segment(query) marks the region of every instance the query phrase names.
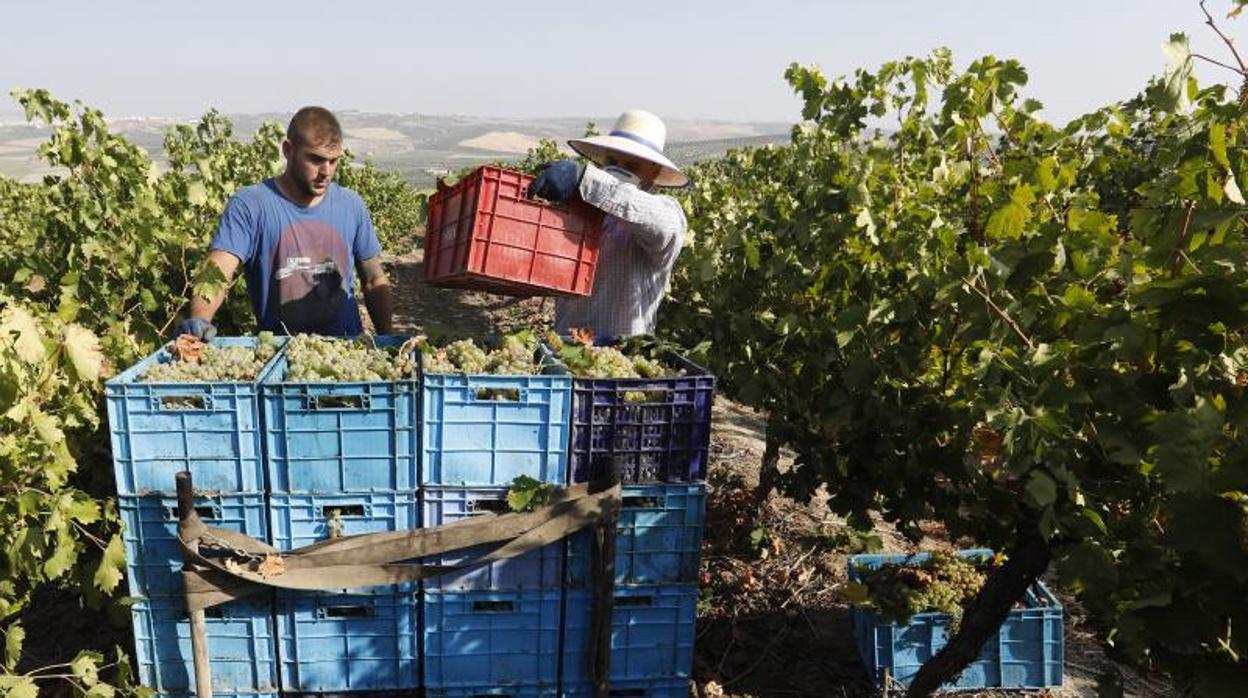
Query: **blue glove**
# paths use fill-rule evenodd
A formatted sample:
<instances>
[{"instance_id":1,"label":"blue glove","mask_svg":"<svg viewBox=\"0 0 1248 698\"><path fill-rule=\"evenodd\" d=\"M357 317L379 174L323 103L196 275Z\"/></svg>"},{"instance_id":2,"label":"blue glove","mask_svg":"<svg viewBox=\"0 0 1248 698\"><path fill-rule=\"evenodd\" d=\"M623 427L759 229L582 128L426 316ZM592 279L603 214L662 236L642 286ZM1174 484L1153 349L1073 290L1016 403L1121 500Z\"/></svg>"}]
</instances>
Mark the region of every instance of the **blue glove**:
<instances>
[{"instance_id":1,"label":"blue glove","mask_svg":"<svg viewBox=\"0 0 1248 698\"><path fill-rule=\"evenodd\" d=\"M217 336L217 328L210 322L206 320L195 318L188 318L180 323L175 330L174 336L175 338L184 334L190 334L204 341L210 341Z\"/></svg>"},{"instance_id":2,"label":"blue glove","mask_svg":"<svg viewBox=\"0 0 1248 698\"><path fill-rule=\"evenodd\" d=\"M530 185L528 191L528 198L539 197L555 203L561 203L572 202L580 200L579 185L583 172L583 166L573 161L567 160L560 160L544 164L536 178Z\"/></svg>"}]
</instances>

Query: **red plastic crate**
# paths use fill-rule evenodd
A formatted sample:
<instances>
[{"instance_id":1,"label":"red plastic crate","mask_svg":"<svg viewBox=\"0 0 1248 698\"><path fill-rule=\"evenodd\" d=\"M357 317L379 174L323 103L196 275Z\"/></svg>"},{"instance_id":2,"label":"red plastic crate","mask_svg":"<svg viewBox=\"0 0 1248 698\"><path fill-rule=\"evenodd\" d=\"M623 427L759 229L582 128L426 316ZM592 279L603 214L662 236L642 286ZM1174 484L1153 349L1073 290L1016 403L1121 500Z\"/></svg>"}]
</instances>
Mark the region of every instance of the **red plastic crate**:
<instances>
[{"instance_id":1,"label":"red plastic crate","mask_svg":"<svg viewBox=\"0 0 1248 698\"><path fill-rule=\"evenodd\" d=\"M533 176L492 166L483 166L451 187L442 187L430 198L428 224L424 247L425 280L432 285L480 290L509 295L589 295L592 290L603 217L603 213L584 203L557 205L527 199L527 190Z\"/></svg>"}]
</instances>

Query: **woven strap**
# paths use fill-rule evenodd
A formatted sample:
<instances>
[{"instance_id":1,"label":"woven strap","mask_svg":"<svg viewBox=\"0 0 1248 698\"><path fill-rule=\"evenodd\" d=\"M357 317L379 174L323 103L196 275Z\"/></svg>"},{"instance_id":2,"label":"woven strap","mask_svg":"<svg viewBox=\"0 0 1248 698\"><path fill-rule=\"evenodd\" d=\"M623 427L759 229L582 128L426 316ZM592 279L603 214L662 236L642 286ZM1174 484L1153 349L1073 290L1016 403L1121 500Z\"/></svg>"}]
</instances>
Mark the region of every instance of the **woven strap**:
<instances>
[{"instance_id":1,"label":"woven strap","mask_svg":"<svg viewBox=\"0 0 1248 698\"><path fill-rule=\"evenodd\" d=\"M405 583L459 571L490 562L512 558L552 543L588 527L615 520L620 506L620 486L591 494L586 485L575 485L557 494L552 504L532 512L483 515L433 528L338 537L284 553L245 534L206 526L193 509L179 522L178 530L184 563L183 573L188 610L205 609L270 588L305 590L333 590ZM416 559L493 544L498 546L452 566L424 565ZM224 555L205 556L205 550L223 551Z\"/></svg>"}]
</instances>

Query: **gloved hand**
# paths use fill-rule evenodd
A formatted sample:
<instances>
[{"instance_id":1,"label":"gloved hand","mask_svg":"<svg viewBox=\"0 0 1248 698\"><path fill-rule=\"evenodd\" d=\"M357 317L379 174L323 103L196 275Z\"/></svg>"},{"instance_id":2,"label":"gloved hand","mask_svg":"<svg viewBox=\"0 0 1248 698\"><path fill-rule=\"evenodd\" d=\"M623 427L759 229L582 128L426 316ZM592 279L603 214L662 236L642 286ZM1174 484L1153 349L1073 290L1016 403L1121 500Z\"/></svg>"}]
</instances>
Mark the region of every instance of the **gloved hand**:
<instances>
[{"instance_id":1,"label":"gloved hand","mask_svg":"<svg viewBox=\"0 0 1248 698\"><path fill-rule=\"evenodd\" d=\"M197 318L187 318L180 323L176 328L174 334L175 338L184 334L189 334L208 342L217 336L217 328L209 321Z\"/></svg>"},{"instance_id":2,"label":"gloved hand","mask_svg":"<svg viewBox=\"0 0 1248 698\"><path fill-rule=\"evenodd\" d=\"M583 172L583 166L573 161L567 160L558 160L543 165L537 176L529 186L528 194L529 198L539 197L555 203L566 203L580 200L579 185Z\"/></svg>"}]
</instances>

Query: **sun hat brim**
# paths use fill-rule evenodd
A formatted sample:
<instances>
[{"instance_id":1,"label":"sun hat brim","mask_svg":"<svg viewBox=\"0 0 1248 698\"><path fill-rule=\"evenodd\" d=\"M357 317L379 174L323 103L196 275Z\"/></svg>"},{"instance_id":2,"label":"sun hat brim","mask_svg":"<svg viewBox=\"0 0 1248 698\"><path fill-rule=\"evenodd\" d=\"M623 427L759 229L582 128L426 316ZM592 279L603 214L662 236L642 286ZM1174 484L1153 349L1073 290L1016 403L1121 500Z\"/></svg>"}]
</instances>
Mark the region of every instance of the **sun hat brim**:
<instances>
[{"instance_id":1,"label":"sun hat brim","mask_svg":"<svg viewBox=\"0 0 1248 698\"><path fill-rule=\"evenodd\" d=\"M655 185L666 187L682 187L688 183L688 177L663 154L641 143L620 136L602 135L583 139L568 140L568 145L581 155L600 165L608 155L615 153L637 158L659 165L661 170L655 181Z\"/></svg>"}]
</instances>

